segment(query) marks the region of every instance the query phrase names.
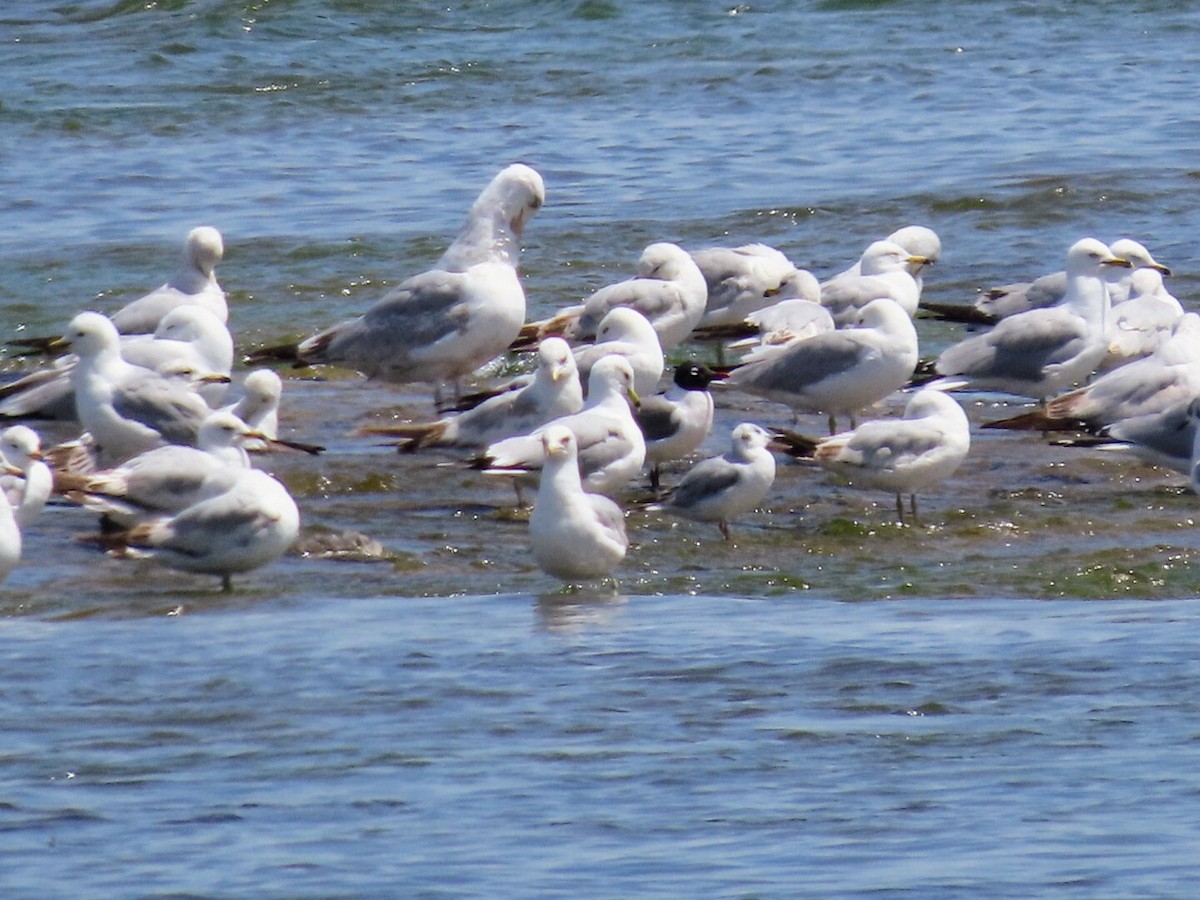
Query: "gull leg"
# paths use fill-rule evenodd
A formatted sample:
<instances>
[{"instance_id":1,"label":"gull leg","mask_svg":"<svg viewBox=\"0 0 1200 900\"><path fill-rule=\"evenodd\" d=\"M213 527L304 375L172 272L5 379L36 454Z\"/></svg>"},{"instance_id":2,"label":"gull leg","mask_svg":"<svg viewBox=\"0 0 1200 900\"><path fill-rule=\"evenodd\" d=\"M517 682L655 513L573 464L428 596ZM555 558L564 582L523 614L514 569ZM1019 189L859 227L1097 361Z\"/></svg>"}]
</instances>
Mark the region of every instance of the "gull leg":
<instances>
[{"instance_id":1,"label":"gull leg","mask_svg":"<svg viewBox=\"0 0 1200 900\"><path fill-rule=\"evenodd\" d=\"M221 576L222 582L222 591L229 594L232 590L232 584L231 577L228 573Z\"/></svg>"},{"instance_id":2,"label":"gull leg","mask_svg":"<svg viewBox=\"0 0 1200 900\"><path fill-rule=\"evenodd\" d=\"M727 541L731 539L730 530L727 521L722 520L717 524L725 540Z\"/></svg>"},{"instance_id":3,"label":"gull leg","mask_svg":"<svg viewBox=\"0 0 1200 900\"><path fill-rule=\"evenodd\" d=\"M898 520L901 525L904 525L904 508L902 494L898 492L896 494L896 508Z\"/></svg>"},{"instance_id":4,"label":"gull leg","mask_svg":"<svg viewBox=\"0 0 1200 900\"><path fill-rule=\"evenodd\" d=\"M910 501L913 523L915 525L920 525L917 506L917 498L915 493L910 495Z\"/></svg>"}]
</instances>

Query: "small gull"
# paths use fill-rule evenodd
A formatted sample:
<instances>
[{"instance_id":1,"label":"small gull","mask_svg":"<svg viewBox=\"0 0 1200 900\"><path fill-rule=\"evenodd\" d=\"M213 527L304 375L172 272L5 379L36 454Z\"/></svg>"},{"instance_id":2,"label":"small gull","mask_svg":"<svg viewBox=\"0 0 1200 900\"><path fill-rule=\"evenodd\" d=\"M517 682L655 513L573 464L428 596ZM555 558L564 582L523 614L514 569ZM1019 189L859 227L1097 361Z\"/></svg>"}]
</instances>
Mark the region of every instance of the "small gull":
<instances>
[{"instance_id":1,"label":"small gull","mask_svg":"<svg viewBox=\"0 0 1200 900\"><path fill-rule=\"evenodd\" d=\"M1155 353L1108 372L1085 386L1053 398L1042 408L983 426L989 428L1040 430L1082 430L1094 432L1123 420L1159 413L1200 393L1200 315L1188 312L1178 322L1171 337Z\"/></svg>"},{"instance_id":2,"label":"small gull","mask_svg":"<svg viewBox=\"0 0 1200 900\"><path fill-rule=\"evenodd\" d=\"M529 534L533 555L540 568L549 574L568 582L609 577L625 556L628 545L623 512L611 498L584 491L581 481L576 437L569 427L553 424L543 430L540 437L544 458L536 500L529 521Z\"/></svg>"},{"instance_id":3,"label":"small gull","mask_svg":"<svg viewBox=\"0 0 1200 900\"><path fill-rule=\"evenodd\" d=\"M767 449L771 436L756 424L742 423L732 430L731 449L724 455L703 460L688 471L665 502L648 506L648 510L663 510L694 521L716 522L724 538L730 540L729 523L736 517L758 506L766 496L774 481L776 469L774 455Z\"/></svg>"},{"instance_id":4,"label":"small gull","mask_svg":"<svg viewBox=\"0 0 1200 900\"><path fill-rule=\"evenodd\" d=\"M929 257L915 255L901 245L889 240L875 241L865 249L859 261L857 273L852 269L822 283L820 302L829 309L837 324L844 325L853 322L859 310L872 300L882 297L889 297L898 303L910 317L917 312L922 287L912 272L933 263Z\"/></svg>"},{"instance_id":5,"label":"small gull","mask_svg":"<svg viewBox=\"0 0 1200 900\"><path fill-rule=\"evenodd\" d=\"M836 430L835 415L848 414L853 419L857 411L874 404L904 386L911 378L918 359L917 335L911 318L893 299L879 298L868 303L859 313L859 326L816 335L806 340L778 346L760 354L754 362L735 368L725 383L740 390L788 405L795 411L826 412L829 416L830 433Z\"/></svg>"},{"instance_id":6,"label":"small gull","mask_svg":"<svg viewBox=\"0 0 1200 900\"><path fill-rule=\"evenodd\" d=\"M635 277L599 289L582 304L564 310L547 320L530 324L521 330L524 344L549 334L559 334L573 341L588 340L594 336L600 322L610 309L620 306L631 307L642 313L652 324L659 336L662 350L670 350L687 338L703 316L707 297L707 287L702 273L690 255L680 247L672 243L660 242L647 246L641 256Z\"/></svg>"},{"instance_id":7,"label":"small gull","mask_svg":"<svg viewBox=\"0 0 1200 900\"><path fill-rule=\"evenodd\" d=\"M242 381L242 395L237 401L222 408L222 410L231 413L268 441L278 437L278 416L283 384L280 376L271 369L261 368L248 373ZM246 450L259 451L267 449L267 444L263 439L251 438L244 442Z\"/></svg>"},{"instance_id":8,"label":"small gull","mask_svg":"<svg viewBox=\"0 0 1200 900\"><path fill-rule=\"evenodd\" d=\"M161 372L167 366L178 364L208 375L228 376L232 368L234 351L232 338L224 322L202 307L185 303L166 313L153 334L123 335L120 340L121 355L128 363ZM51 366L30 374L0 389L0 416L18 418L29 417L70 419L75 417L75 405L69 376L77 357L69 354L54 361ZM210 379L197 389L209 403L220 401L230 380L226 377L221 381Z\"/></svg>"},{"instance_id":9,"label":"small gull","mask_svg":"<svg viewBox=\"0 0 1200 900\"><path fill-rule=\"evenodd\" d=\"M621 492L637 475L645 461L645 441L632 413L630 402L639 403L633 387L633 372L626 359L612 355L597 362L591 371L587 403L578 413L556 419L529 434L508 438L490 445L473 462L474 466L495 474L526 476L540 468L543 456L541 436L551 424L569 427L576 437L579 466L585 491L610 495Z\"/></svg>"},{"instance_id":10,"label":"small gull","mask_svg":"<svg viewBox=\"0 0 1200 900\"><path fill-rule=\"evenodd\" d=\"M714 403L708 388L715 374L705 366L692 361L679 364L675 369L672 386L662 394L644 398L635 412L635 418L644 436L646 448L646 463L651 466L650 479L651 487L656 493L660 486L660 468L662 464L682 459L700 448L710 432L713 423Z\"/></svg>"},{"instance_id":11,"label":"small gull","mask_svg":"<svg viewBox=\"0 0 1200 900\"><path fill-rule=\"evenodd\" d=\"M970 444L970 426L966 415L956 400L936 390L925 389L914 394L907 404L903 418L875 420L863 423L851 431L819 439L812 457L823 467L846 478L853 484L895 492L898 521L904 522L903 494L909 494L912 517L917 518L917 492L939 483L955 472L967 455Z\"/></svg>"},{"instance_id":12,"label":"small gull","mask_svg":"<svg viewBox=\"0 0 1200 900\"><path fill-rule=\"evenodd\" d=\"M428 446L451 446L481 448L505 438L528 433L552 420L578 412L583 408L582 389L574 357L568 344L560 338L549 337L538 346L538 364L531 379L524 381L520 387L495 394L471 409L430 422L372 425L359 429L361 434L390 436L404 439L399 446L409 452Z\"/></svg>"},{"instance_id":13,"label":"small gull","mask_svg":"<svg viewBox=\"0 0 1200 900\"><path fill-rule=\"evenodd\" d=\"M128 363L121 356L119 335L110 320L100 314L84 312L73 319L61 340L80 359L70 373L80 424L91 435L98 465L111 466L162 443L194 444L198 426L211 410L202 398L185 383Z\"/></svg>"},{"instance_id":14,"label":"small gull","mask_svg":"<svg viewBox=\"0 0 1200 900\"><path fill-rule=\"evenodd\" d=\"M261 470L245 469L240 471L228 490L187 507L175 515L148 520L123 531L84 538L121 555L144 557L172 569L220 576L224 590L231 590L231 575L253 570L279 559L294 543L299 533L300 515L294 500L282 484Z\"/></svg>"},{"instance_id":15,"label":"small gull","mask_svg":"<svg viewBox=\"0 0 1200 900\"><path fill-rule=\"evenodd\" d=\"M1108 291L1100 273L1110 267L1128 267L1130 263L1114 255L1104 243L1087 237L1075 243L1067 253L1068 291L1060 306L1035 310L1004 318L988 332L968 338L944 350L935 363L936 372L943 377L929 384L940 389L995 390L1042 400L1091 376L1107 351L1110 314Z\"/></svg>"},{"instance_id":16,"label":"small gull","mask_svg":"<svg viewBox=\"0 0 1200 900\"><path fill-rule=\"evenodd\" d=\"M520 239L525 225L545 201L542 177L529 166L515 164L501 171L477 198L456 240L433 269L405 280L360 317L332 326L294 347L269 348L249 356L251 362L291 357L303 365L326 364L356 369L367 376L394 383L430 383L439 391L441 383L457 381L504 352L516 337L525 319L526 298L517 273Z\"/></svg>"},{"instance_id":17,"label":"small gull","mask_svg":"<svg viewBox=\"0 0 1200 900\"><path fill-rule=\"evenodd\" d=\"M1113 322L1111 339L1108 352L1099 367L1101 372L1111 370L1152 354L1172 335L1174 328L1184 313L1181 303L1164 287L1162 273L1153 267L1132 270L1128 298L1112 308Z\"/></svg>"},{"instance_id":18,"label":"small gull","mask_svg":"<svg viewBox=\"0 0 1200 900\"><path fill-rule=\"evenodd\" d=\"M40 438L34 430L24 425L16 425L5 429L0 435L0 456L12 470L0 476L0 489L7 497L14 510L19 525L25 529L40 515L53 489L54 475L43 459L40 447Z\"/></svg>"},{"instance_id":19,"label":"small gull","mask_svg":"<svg viewBox=\"0 0 1200 900\"><path fill-rule=\"evenodd\" d=\"M620 355L628 360L635 374L634 389L640 394L649 395L656 391L665 365L662 347L657 332L644 315L631 307L614 307L601 320L594 343L575 347L574 354L580 377L585 383L595 362L607 355Z\"/></svg>"}]
</instances>

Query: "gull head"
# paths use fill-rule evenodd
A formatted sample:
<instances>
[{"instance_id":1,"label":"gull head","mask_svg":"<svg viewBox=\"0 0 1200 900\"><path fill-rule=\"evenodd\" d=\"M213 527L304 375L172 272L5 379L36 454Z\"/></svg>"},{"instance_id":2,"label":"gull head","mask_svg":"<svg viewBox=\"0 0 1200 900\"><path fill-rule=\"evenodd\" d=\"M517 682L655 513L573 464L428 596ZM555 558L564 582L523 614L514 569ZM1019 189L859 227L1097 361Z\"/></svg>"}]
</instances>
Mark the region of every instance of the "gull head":
<instances>
[{"instance_id":1,"label":"gull head","mask_svg":"<svg viewBox=\"0 0 1200 900\"><path fill-rule=\"evenodd\" d=\"M1127 260L1134 269L1152 269L1164 276L1171 276L1170 268L1157 262L1145 246L1134 240L1127 238L1123 238L1114 242L1110 247L1111 252L1117 257Z\"/></svg>"},{"instance_id":2,"label":"gull head","mask_svg":"<svg viewBox=\"0 0 1200 900\"><path fill-rule=\"evenodd\" d=\"M734 428L731 434L731 448L735 456L745 459L754 451L767 447L772 437L758 425L749 422L740 424Z\"/></svg>"},{"instance_id":3,"label":"gull head","mask_svg":"<svg viewBox=\"0 0 1200 900\"><path fill-rule=\"evenodd\" d=\"M102 314L93 312L83 312L73 318L58 343L67 348L81 358L92 358L104 352L119 352L120 336L113 322Z\"/></svg>"},{"instance_id":4,"label":"gull head","mask_svg":"<svg viewBox=\"0 0 1200 900\"><path fill-rule=\"evenodd\" d=\"M546 460L573 460L577 455L577 451L574 433L568 427L560 425L551 425L542 433L541 440Z\"/></svg>"},{"instance_id":5,"label":"gull head","mask_svg":"<svg viewBox=\"0 0 1200 900\"><path fill-rule=\"evenodd\" d=\"M777 287L765 291L764 295L770 297L777 302L794 299L801 299L819 303L821 295L820 282L811 272L803 269L794 268L781 279Z\"/></svg>"},{"instance_id":6,"label":"gull head","mask_svg":"<svg viewBox=\"0 0 1200 900\"><path fill-rule=\"evenodd\" d=\"M1098 275L1106 267L1114 267L1131 268L1131 262L1115 255L1107 245L1095 238L1084 238L1072 245L1067 254L1066 269L1069 275Z\"/></svg>"},{"instance_id":7,"label":"gull head","mask_svg":"<svg viewBox=\"0 0 1200 900\"><path fill-rule=\"evenodd\" d=\"M649 245L644 249L639 260L637 272L638 277L662 280L673 280L689 265L699 271L690 255L678 245L667 242L657 242Z\"/></svg>"},{"instance_id":8,"label":"gull head","mask_svg":"<svg viewBox=\"0 0 1200 900\"><path fill-rule=\"evenodd\" d=\"M485 205L497 207L515 236L520 237L526 224L545 203L545 184L540 174L530 166L522 164L514 164L507 167L498 174L476 202L476 206Z\"/></svg>"},{"instance_id":9,"label":"gull head","mask_svg":"<svg viewBox=\"0 0 1200 900\"><path fill-rule=\"evenodd\" d=\"M222 260L224 251L222 235L216 228L209 226L201 226L191 230L187 237L185 248L185 256L192 264L197 269L207 277L211 277L217 264Z\"/></svg>"},{"instance_id":10,"label":"gull head","mask_svg":"<svg viewBox=\"0 0 1200 900\"><path fill-rule=\"evenodd\" d=\"M549 337L542 340L538 346L538 370L548 374L551 380L556 383L575 376L578 371L575 359L567 342L560 337Z\"/></svg>"},{"instance_id":11,"label":"gull head","mask_svg":"<svg viewBox=\"0 0 1200 900\"><path fill-rule=\"evenodd\" d=\"M40 440L36 432L27 426L17 425L7 428L0 436L0 455L15 467L23 472L34 461L42 459L42 455L40 451Z\"/></svg>"},{"instance_id":12,"label":"gull head","mask_svg":"<svg viewBox=\"0 0 1200 900\"><path fill-rule=\"evenodd\" d=\"M705 391L716 377L712 370L703 364L692 361L687 361L676 366L673 377L673 383L684 390L695 391Z\"/></svg>"},{"instance_id":13,"label":"gull head","mask_svg":"<svg viewBox=\"0 0 1200 900\"><path fill-rule=\"evenodd\" d=\"M926 261L916 266L917 271L925 265L936 263L940 256L942 247L940 239L936 233L928 227L917 225L910 225L898 229L888 236L887 240L904 248L912 257L922 258ZM916 273L910 264L910 272L915 275Z\"/></svg>"},{"instance_id":14,"label":"gull head","mask_svg":"<svg viewBox=\"0 0 1200 900\"><path fill-rule=\"evenodd\" d=\"M269 369L257 369L246 375L243 384L243 390L254 408L270 408L278 404L282 391L282 382L278 374Z\"/></svg>"},{"instance_id":15,"label":"gull head","mask_svg":"<svg viewBox=\"0 0 1200 900\"><path fill-rule=\"evenodd\" d=\"M611 354L604 356L593 365L588 380L588 394L599 401L614 395L626 397L634 406L640 405L640 399L634 389L634 372L628 360L621 356Z\"/></svg>"},{"instance_id":16,"label":"gull head","mask_svg":"<svg viewBox=\"0 0 1200 900\"><path fill-rule=\"evenodd\" d=\"M219 411L211 414L202 421L197 432L197 446L206 450L233 446L249 438L266 439L253 430L238 417L228 412Z\"/></svg>"},{"instance_id":17,"label":"gull head","mask_svg":"<svg viewBox=\"0 0 1200 900\"><path fill-rule=\"evenodd\" d=\"M920 265L928 264L930 260L924 257L915 257L901 245L887 240L875 241L864 251L860 260L861 273L868 276L888 274L899 271L907 271L911 260L920 259Z\"/></svg>"},{"instance_id":18,"label":"gull head","mask_svg":"<svg viewBox=\"0 0 1200 900\"><path fill-rule=\"evenodd\" d=\"M154 333L156 338L186 342L191 342L204 339L211 335L218 335L226 331L226 325L213 313L199 306L192 304L185 304L169 310L160 321Z\"/></svg>"},{"instance_id":19,"label":"gull head","mask_svg":"<svg viewBox=\"0 0 1200 900\"><path fill-rule=\"evenodd\" d=\"M642 313L630 307L617 306L608 311L598 325L595 342L628 341L640 344L646 342L658 343L659 339L654 327Z\"/></svg>"}]
</instances>

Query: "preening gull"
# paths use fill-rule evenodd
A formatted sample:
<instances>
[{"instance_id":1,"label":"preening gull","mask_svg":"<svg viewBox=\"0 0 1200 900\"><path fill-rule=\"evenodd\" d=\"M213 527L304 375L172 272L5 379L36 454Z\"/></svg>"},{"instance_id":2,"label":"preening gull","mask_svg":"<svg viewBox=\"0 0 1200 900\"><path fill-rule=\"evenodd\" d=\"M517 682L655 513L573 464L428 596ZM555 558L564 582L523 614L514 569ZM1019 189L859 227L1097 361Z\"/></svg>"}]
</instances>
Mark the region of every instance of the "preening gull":
<instances>
[{"instance_id":1,"label":"preening gull","mask_svg":"<svg viewBox=\"0 0 1200 900\"><path fill-rule=\"evenodd\" d=\"M540 438L544 458L536 500L529 522L529 535L534 558L544 571L565 581L570 581L608 577L625 556L628 545L623 512L611 498L584 491L579 473L577 440L570 428L553 424L542 431Z\"/></svg>"},{"instance_id":2,"label":"preening gull","mask_svg":"<svg viewBox=\"0 0 1200 900\"><path fill-rule=\"evenodd\" d=\"M517 273L519 241L525 225L544 203L543 178L529 166L514 164L501 171L476 200L458 237L433 269L405 280L360 317L334 325L290 348L271 348L249 356L251 363L291 356L302 364L329 364L354 369L370 377L394 383L430 383L456 382L507 349L520 330L525 318L525 296Z\"/></svg>"},{"instance_id":3,"label":"preening gull","mask_svg":"<svg viewBox=\"0 0 1200 900\"><path fill-rule=\"evenodd\" d=\"M1113 324L1108 352L1099 366L1100 371L1108 371L1152 354L1171 336L1184 311L1179 301L1165 289L1161 272L1153 268L1141 268L1132 271L1127 299L1112 308Z\"/></svg>"},{"instance_id":4,"label":"preening gull","mask_svg":"<svg viewBox=\"0 0 1200 900\"><path fill-rule=\"evenodd\" d=\"M841 414L855 415L859 410L874 404L905 385L912 376L918 357L917 335L911 318L893 299L881 298L870 302L859 312L859 326L816 335L806 340L780 346L761 353L755 361L734 369L725 382L736 389L783 403L797 411L826 412L830 417L830 432L836 431L835 416Z\"/></svg>"},{"instance_id":5,"label":"preening gull","mask_svg":"<svg viewBox=\"0 0 1200 900\"><path fill-rule=\"evenodd\" d=\"M223 259L224 249L222 235L217 229L209 226L201 226L191 230L187 236L180 266L173 276L163 285L150 293L126 305L111 316L114 324L122 334L146 334L155 332L162 318L171 310L182 305L195 305L204 308L223 322L228 321L228 309L225 293L216 280L215 267Z\"/></svg>"},{"instance_id":6,"label":"preening gull","mask_svg":"<svg viewBox=\"0 0 1200 900\"><path fill-rule=\"evenodd\" d=\"M1005 318L987 333L970 337L944 350L934 366L941 378L930 384L941 389L993 390L1042 399L1082 381L1094 371L1108 350L1110 307L1107 287L1100 273L1110 267L1130 267L1128 262L1114 255L1108 247L1098 240L1086 238L1076 242L1067 253L1068 289L1060 306L1030 311Z\"/></svg>"},{"instance_id":7,"label":"preening gull","mask_svg":"<svg viewBox=\"0 0 1200 900\"><path fill-rule=\"evenodd\" d=\"M647 507L651 510L663 510L695 521L716 523L725 539L730 540L729 523L735 518L759 505L766 496L775 478L776 466L774 457L768 448L771 436L756 424L743 423L732 429L731 448L725 455L704 460L690 469L665 502Z\"/></svg>"},{"instance_id":8,"label":"preening gull","mask_svg":"<svg viewBox=\"0 0 1200 900\"><path fill-rule=\"evenodd\" d=\"M268 440L278 438L278 416L282 393L282 380L272 369L260 368L247 373L242 383L242 395L237 401L222 408L238 418L254 431L262 435ZM267 443L261 438L250 438L244 442L246 450L259 451L267 449Z\"/></svg>"},{"instance_id":9,"label":"preening gull","mask_svg":"<svg viewBox=\"0 0 1200 900\"><path fill-rule=\"evenodd\" d=\"M909 494L912 517L917 518L916 494L952 475L965 458L970 448L970 426L966 415L956 400L936 390L924 389L914 394L909 401L902 418L864 422L852 431L818 439L813 457L821 466L846 478L856 486L870 487L895 492L898 519L904 523L903 494Z\"/></svg>"}]
</instances>

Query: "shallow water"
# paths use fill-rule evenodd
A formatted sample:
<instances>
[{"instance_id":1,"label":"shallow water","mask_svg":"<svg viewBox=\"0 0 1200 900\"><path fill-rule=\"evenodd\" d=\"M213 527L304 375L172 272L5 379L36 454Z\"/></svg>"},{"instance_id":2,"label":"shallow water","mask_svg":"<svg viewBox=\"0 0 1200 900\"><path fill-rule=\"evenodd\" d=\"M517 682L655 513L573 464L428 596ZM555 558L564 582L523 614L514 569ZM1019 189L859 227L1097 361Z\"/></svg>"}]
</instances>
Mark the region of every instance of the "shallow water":
<instances>
[{"instance_id":1,"label":"shallow water","mask_svg":"<svg viewBox=\"0 0 1200 900\"><path fill-rule=\"evenodd\" d=\"M1035 436L978 431L963 470L922 499L920 525L896 526L892 497L851 489L804 465L784 462L764 509L734 524L734 539L630 507L631 550L614 593L566 594L531 565L510 487L463 468L454 453L402 455L351 433L372 416L428 414L428 396L333 373L287 373L285 432L330 448L320 459L278 454L263 462L294 490L310 532L356 530L378 544L383 560L291 556L219 593L211 580L101 557L72 539L96 524L77 509L53 508L26 536L25 561L4 584L0 678L0 884L6 896L184 894L205 896L863 894L1186 895L1195 878L1193 678L1198 503L1181 478L1118 455L1056 447ZM475 194L502 163L525 159L546 176L547 204L527 229L522 271L534 317L627 274L646 242L667 238L691 247L765 240L822 276L844 267L871 240L911 221L934 226L946 247L925 296L967 303L978 289L1054 270L1076 237L1137 237L1175 270L1171 290L1194 309L1200 18L1178 4L868 4L405 4L112 1L6 5L1 13L0 207L9 226L0 253L0 305L8 331L55 332L81 306L111 309L166 279L187 229L206 222L223 230L229 252L219 271L243 349L301 334L358 311L439 255ZM737 421L787 424L783 408L725 393L706 453L720 452ZM986 394L964 398L973 423L1003 417L1019 403ZM960 337L960 327L921 320L923 356Z\"/></svg>"}]
</instances>

